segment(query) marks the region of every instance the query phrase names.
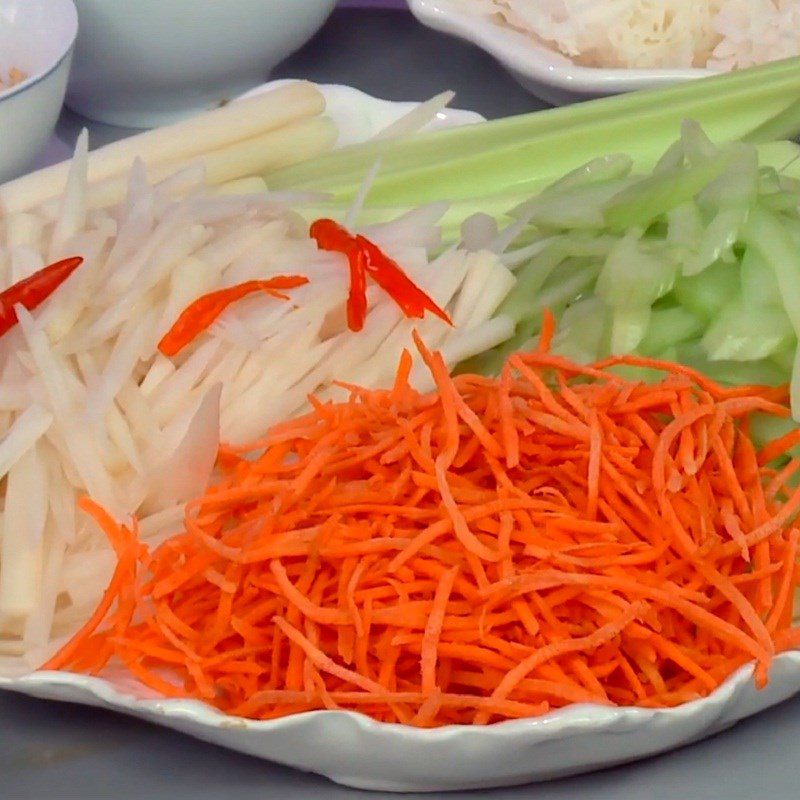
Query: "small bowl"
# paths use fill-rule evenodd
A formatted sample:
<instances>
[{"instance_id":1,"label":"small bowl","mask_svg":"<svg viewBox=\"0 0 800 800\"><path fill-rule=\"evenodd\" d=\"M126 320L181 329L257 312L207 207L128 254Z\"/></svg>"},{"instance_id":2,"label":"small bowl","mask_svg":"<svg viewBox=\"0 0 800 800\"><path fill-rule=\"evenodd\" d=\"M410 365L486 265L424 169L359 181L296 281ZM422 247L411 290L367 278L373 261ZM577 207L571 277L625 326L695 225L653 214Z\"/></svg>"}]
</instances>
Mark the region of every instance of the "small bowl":
<instances>
[{"instance_id":1,"label":"small bowl","mask_svg":"<svg viewBox=\"0 0 800 800\"><path fill-rule=\"evenodd\" d=\"M674 69L613 69L585 67L574 64L569 58L537 42L521 33L473 13L464 13L462 5L444 0L408 0L411 11L420 22L436 30L454 35L471 42L496 58L515 78L522 86L534 95L554 105L637 90L657 88L678 82L710 76L717 73L711 70L698 68Z\"/></svg>"},{"instance_id":2,"label":"small bowl","mask_svg":"<svg viewBox=\"0 0 800 800\"><path fill-rule=\"evenodd\" d=\"M153 127L225 103L264 81L272 67L306 42L325 22L337 0L119 0L76 0L81 25L67 98L69 108L94 120L126 127Z\"/></svg>"},{"instance_id":3,"label":"small bowl","mask_svg":"<svg viewBox=\"0 0 800 800\"><path fill-rule=\"evenodd\" d=\"M15 67L28 75L25 80L0 93L0 183L18 176L29 168L52 135L63 104L78 25L77 13L72 0L0 0L0 75L7 76L9 69Z\"/></svg>"}]
</instances>

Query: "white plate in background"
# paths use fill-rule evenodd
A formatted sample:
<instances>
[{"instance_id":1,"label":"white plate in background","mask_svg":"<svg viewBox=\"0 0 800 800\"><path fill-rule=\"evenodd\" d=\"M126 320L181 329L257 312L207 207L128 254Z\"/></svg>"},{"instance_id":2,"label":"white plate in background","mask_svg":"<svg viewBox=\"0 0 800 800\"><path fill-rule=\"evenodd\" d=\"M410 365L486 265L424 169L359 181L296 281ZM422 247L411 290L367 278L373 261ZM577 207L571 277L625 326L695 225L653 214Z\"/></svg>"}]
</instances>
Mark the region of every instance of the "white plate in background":
<instances>
[{"instance_id":1,"label":"white plate in background","mask_svg":"<svg viewBox=\"0 0 800 800\"><path fill-rule=\"evenodd\" d=\"M376 98L352 87L335 84L318 84L326 100L326 114L333 119L339 130L338 147L359 143L371 138L385 128L416 107L419 103L389 101ZM446 108L438 113L436 117L424 130L432 130L453 127L485 121L484 117L474 111ZM253 89L243 95L241 99L266 92L295 81L289 79L273 81Z\"/></svg>"},{"instance_id":2,"label":"white plate in background","mask_svg":"<svg viewBox=\"0 0 800 800\"><path fill-rule=\"evenodd\" d=\"M567 57L538 43L528 36L473 13L464 12L462 4L448 0L408 0L411 11L420 22L438 31L454 35L475 44L493 56L531 93L555 105L560 105L580 100L643 89L652 89L688 80L718 74L708 69L611 69L584 67L575 64Z\"/></svg>"}]
</instances>

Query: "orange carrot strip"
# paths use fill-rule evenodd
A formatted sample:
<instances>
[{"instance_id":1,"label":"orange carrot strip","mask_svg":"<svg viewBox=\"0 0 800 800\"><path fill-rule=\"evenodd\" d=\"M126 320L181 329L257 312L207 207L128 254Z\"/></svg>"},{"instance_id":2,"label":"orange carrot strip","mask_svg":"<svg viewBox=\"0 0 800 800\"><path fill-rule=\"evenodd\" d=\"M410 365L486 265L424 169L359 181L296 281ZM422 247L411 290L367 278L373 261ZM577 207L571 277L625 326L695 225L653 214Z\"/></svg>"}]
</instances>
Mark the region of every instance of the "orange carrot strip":
<instances>
[{"instance_id":1,"label":"orange carrot strip","mask_svg":"<svg viewBox=\"0 0 800 800\"><path fill-rule=\"evenodd\" d=\"M644 606L641 602L636 602L615 620L607 623L591 634L571 640L563 640L549 644L537 650L508 672L492 693L491 697L495 700L506 699L520 681L542 664L552 659L566 654L595 648L619 635L634 619L642 613ZM475 723L480 724L485 719L484 715L478 715Z\"/></svg>"},{"instance_id":2,"label":"orange carrot strip","mask_svg":"<svg viewBox=\"0 0 800 800\"><path fill-rule=\"evenodd\" d=\"M67 666L72 660L80 655L82 649L105 620L114 603L118 601L126 578L130 579L130 575L134 561L137 544L131 538L130 533L99 506L87 498L82 498L79 502L80 507L93 518L114 545L118 555L118 564L106 589L98 605L90 618L74 636L56 653L40 667L45 670L60 670Z\"/></svg>"},{"instance_id":3,"label":"orange carrot strip","mask_svg":"<svg viewBox=\"0 0 800 800\"><path fill-rule=\"evenodd\" d=\"M447 611L447 606L459 568L455 567L445 573L440 580L435 593L433 603L425 629L422 641L421 669L422 683L422 691L427 694L433 692L436 688L436 668L438 656L437 649L439 640Z\"/></svg>"},{"instance_id":4,"label":"orange carrot strip","mask_svg":"<svg viewBox=\"0 0 800 800\"><path fill-rule=\"evenodd\" d=\"M275 617L274 622L286 636L289 640L296 644L314 664L320 670L327 672L344 681L359 687L366 691L382 696L386 692L380 685L359 675L355 672L338 665L310 642L297 629L293 627L282 617Z\"/></svg>"}]
</instances>

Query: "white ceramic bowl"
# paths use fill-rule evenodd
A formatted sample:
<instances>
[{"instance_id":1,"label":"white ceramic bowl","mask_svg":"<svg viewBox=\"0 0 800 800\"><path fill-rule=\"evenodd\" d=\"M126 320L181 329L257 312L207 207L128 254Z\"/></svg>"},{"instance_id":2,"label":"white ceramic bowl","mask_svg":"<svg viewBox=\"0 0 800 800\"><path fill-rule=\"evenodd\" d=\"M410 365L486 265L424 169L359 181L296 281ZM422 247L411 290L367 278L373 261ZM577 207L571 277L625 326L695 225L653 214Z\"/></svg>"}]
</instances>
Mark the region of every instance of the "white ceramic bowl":
<instances>
[{"instance_id":1,"label":"white ceramic bowl","mask_svg":"<svg viewBox=\"0 0 800 800\"><path fill-rule=\"evenodd\" d=\"M708 69L604 69L578 66L565 56L537 43L523 34L472 13L465 13L463 5L449 0L408 0L411 11L422 23L436 30L457 36L473 43L492 55L509 70L522 86L536 96L556 105L580 100L638 90L655 88L683 81L717 74Z\"/></svg>"},{"instance_id":2,"label":"white ceramic bowl","mask_svg":"<svg viewBox=\"0 0 800 800\"><path fill-rule=\"evenodd\" d=\"M264 81L271 68L308 40L321 27L337 0L76 0L81 24L67 100L71 109L95 120L128 127L152 127L225 102Z\"/></svg>"},{"instance_id":3,"label":"white ceramic bowl","mask_svg":"<svg viewBox=\"0 0 800 800\"><path fill-rule=\"evenodd\" d=\"M0 0L0 74L6 76L11 66L21 70L29 76L25 81L0 94L0 182L16 177L26 170L51 137L63 103L77 29L77 15L72 0Z\"/></svg>"}]
</instances>

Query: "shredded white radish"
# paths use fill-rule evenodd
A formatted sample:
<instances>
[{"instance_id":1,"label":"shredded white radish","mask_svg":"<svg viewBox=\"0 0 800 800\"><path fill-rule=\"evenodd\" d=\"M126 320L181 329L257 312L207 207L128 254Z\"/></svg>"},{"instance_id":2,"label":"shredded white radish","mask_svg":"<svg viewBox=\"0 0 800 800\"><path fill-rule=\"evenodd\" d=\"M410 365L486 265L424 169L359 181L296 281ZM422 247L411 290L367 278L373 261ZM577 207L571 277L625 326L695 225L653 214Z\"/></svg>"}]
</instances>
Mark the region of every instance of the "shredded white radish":
<instances>
[{"instance_id":1,"label":"shredded white radish","mask_svg":"<svg viewBox=\"0 0 800 800\"><path fill-rule=\"evenodd\" d=\"M192 418L181 442L159 467L154 470L153 493L147 502L151 509L160 510L178 503L187 501L204 490L212 473L219 447L221 385L216 383L206 394Z\"/></svg>"},{"instance_id":2,"label":"shredded white radish","mask_svg":"<svg viewBox=\"0 0 800 800\"><path fill-rule=\"evenodd\" d=\"M35 445L25 453L9 472L6 489L5 507L2 520L2 544L0 551L3 567L0 571L0 615L17 623L36 609L37 594L40 592L44 553L43 535L47 508L47 476L38 450Z\"/></svg>"},{"instance_id":3,"label":"shredded white radish","mask_svg":"<svg viewBox=\"0 0 800 800\"><path fill-rule=\"evenodd\" d=\"M0 478L4 477L9 471L33 446L48 430L53 421L53 415L38 405L34 404L25 409L15 420L0 443Z\"/></svg>"},{"instance_id":4,"label":"shredded white radish","mask_svg":"<svg viewBox=\"0 0 800 800\"><path fill-rule=\"evenodd\" d=\"M346 258L320 250L308 234L307 224L287 203L304 199L271 195L249 180L257 194L222 193L204 182L204 172L189 165L153 184L140 161L124 176L125 197L111 205L93 209L87 174L87 142L81 137L62 195L29 210L5 217L0 238L0 283L5 286L57 257L82 254L85 262L34 312L17 307L19 324L0 339L0 480L0 602L0 674L36 667L92 613L113 568L114 558L103 535L77 507L79 497L89 495L119 519L139 518L142 537L154 547L179 526L186 501L203 492L212 474L220 441L238 444L256 440L278 421L307 410L309 393L325 398L343 395L333 381L350 380L374 388L391 386L403 349L413 352L412 334L416 330L452 364L511 337L513 323L495 312L516 280L499 255L479 247L496 243L497 230L476 219L467 229L468 247L441 251L439 220L448 208L440 202L416 209L393 221L361 230L402 266L411 279L453 317L453 328L430 313L423 319L406 319L396 302L373 282L368 286L368 315L362 332L349 331L345 309L349 284ZM286 274L304 274L310 283L289 291L289 302L257 292L231 306L178 355L167 359L156 346L187 306L206 293L251 280ZM348 221L355 225L371 182L369 175ZM427 389L422 369L412 375Z\"/></svg>"},{"instance_id":5,"label":"shredded white radish","mask_svg":"<svg viewBox=\"0 0 800 800\"><path fill-rule=\"evenodd\" d=\"M461 227L462 245L465 249L472 251L487 249L498 235L498 227L496 219L490 215L482 213L476 213L464 220Z\"/></svg>"}]
</instances>

